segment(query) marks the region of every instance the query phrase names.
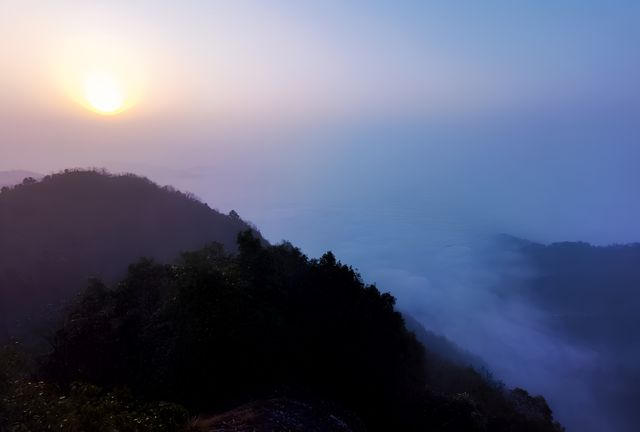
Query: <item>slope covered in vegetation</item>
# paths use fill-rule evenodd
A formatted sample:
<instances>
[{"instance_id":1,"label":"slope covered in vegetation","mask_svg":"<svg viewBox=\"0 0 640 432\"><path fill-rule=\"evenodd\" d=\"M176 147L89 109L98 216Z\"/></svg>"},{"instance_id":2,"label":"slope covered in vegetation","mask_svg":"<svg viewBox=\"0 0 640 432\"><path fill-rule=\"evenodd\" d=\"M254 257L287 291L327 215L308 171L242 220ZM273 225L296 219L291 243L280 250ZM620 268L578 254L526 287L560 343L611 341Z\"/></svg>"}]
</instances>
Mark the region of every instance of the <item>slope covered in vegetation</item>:
<instances>
[{"instance_id":1,"label":"slope covered in vegetation","mask_svg":"<svg viewBox=\"0 0 640 432\"><path fill-rule=\"evenodd\" d=\"M111 283L124 275L128 264L142 255L164 262L172 261L179 252L199 248L212 241L220 242L229 250L235 250L237 233L250 227L234 213L228 216L211 209L191 195L181 193L169 187L160 187L146 179L130 175L111 175L105 172L91 171L67 171L63 173L47 176L39 181L28 178L19 186L2 188L0 199L0 340L6 328L31 316L42 317L45 307L51 308L75 294L85 285L88 276L95 276Z\"/></svg>"},{"instance_id":2,"label":"slope covered in vegetation","mask_svg":"<svg viewBox=\"0 0 640 432\"><path fill-rule=\"evenodd\" d=\"M542 397L530 397L524 390L509 390L487 380L471 369L461 367L427 352L407 329L401 315L395 310L393 297L363 283L358 274L328 253L319 259L309 259L289 244L266 246L248 231L239 236L239 253L229 255L218 244L185 254L172 266L143 259L130 266L127 277L111 288L95 279L77 300L56 335L51 353L44 357L35 372L36 378L72 394L79 382L99 386L109 393L126 387L142 406L152 400L165 400L185 407L192 415L220 412L251 401L279 397L308 401L328 401L361 421L368 430L439 431L560 431ZM9 393L24 384L15 379Z\"/></svg>"}]
</instances>

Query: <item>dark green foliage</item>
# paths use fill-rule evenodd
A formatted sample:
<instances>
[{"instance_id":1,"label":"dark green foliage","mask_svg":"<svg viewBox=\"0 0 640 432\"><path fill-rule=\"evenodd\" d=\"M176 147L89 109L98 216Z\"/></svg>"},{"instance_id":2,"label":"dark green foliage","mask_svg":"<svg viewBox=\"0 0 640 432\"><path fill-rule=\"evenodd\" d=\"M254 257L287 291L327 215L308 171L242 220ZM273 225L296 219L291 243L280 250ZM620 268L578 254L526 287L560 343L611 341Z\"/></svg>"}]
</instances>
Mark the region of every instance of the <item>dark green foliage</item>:
<instances>
[{"instance_id":1,"label":"dark green foliage","mask_svg":"<svg viewBox=\"0 0 640 432\"><path fill-rule=\"evenodd\" d=\"M0 431L33 432L52 430L67 432L93 431L100 432L145 432L168 432L177 430L186 424L188 416L185 409L176 404L159 402L143 403L135 400L129 392L120 388L107 393L94 385L75 383L69 386L68 391L62 393L56 385L32 379L33 365L31 358L19 343L13 342L0 349Z\"/></svg>"},{"instance_id":2,"label":"dark green foliage","mask_svg":"<svg viewBox=\"0 0 640 432\"><path fill-rule=\"evenodd\" d=\"M36 431L55 430L69 432L93 431L98 432L173 432L184 426L188 418L187 411L173 403L140 403L135 401L127 391L102 392L97 386L82 384L71 385L68 396L61 394L56 387L41 381L17 381L12 384L11 392L2 396L3 411L0 426L9 431Z\"/></svg>"},{"instance_id":3,"label":"dark green foliage","mask_svg":"<svg viewBox=\"0 0 640 432\"><path fill-rule=\"evenodd\" d=\"M74 381L90 382L106 388L128 387L139 397L149 400L170 400L186 406L194 413L224 410L249 400L283 394L334 401L358 415L370 430L515 431L558 431L543 405L522 396L515 404L512 396L474 372L427 355L412 333L406 331L402 316L395 310L393 297L363 283L358 274L329 253L312 261L291 245L265 246L248 231L239 235L239 254L229 255L216 245L183 255L174 266L142 260L130 267L127 278L110 290L95 280L77 301L55 339L53 352L46 358L40 373L43 378L67 388ZM542 417L530 414L542 410Z\"/></svg>"}]
</instances>

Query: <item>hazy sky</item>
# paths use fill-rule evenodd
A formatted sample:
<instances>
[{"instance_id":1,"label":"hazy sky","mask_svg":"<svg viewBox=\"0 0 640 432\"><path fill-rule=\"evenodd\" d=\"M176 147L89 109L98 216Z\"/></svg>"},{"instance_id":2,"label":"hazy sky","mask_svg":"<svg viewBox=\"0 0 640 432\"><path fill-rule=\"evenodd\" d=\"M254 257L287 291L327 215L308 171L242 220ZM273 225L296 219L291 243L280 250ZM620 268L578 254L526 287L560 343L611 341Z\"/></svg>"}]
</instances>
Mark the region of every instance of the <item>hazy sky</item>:
<instances>
[{"instance_id":1,"label":"hazy sky","mask_svg":"<svg viewBox=\"0 0 640 432\"><path fill-rule=\"evenodd\" d=\"M45 173L70 167L94 166L140 173L193 192L221 211L235 210L258 225L269 240L289 239L313 256L330 249L362 270L365 278L393 291L422 321L487 358L508 384L521 384L548 395L563 422L590 405L561 392L557 383L570 372L557 365L591 365L593 354L544 333L544 312L506 303L480 288L492 278L476 259L478 237L504 232L540 241L579 240L601 243L640 241L640 2L619 0L387 1L68 1L0 0L0 170L24 169ZM116 77L126 100L125 112L105 117L88 110L82 87L96 71ZM574 381L570 392L580 393L582 381ZM442 317L462 315L467 318L453 323Z\"/></svg>"},{"instance_id":2,"label":"hazy sky","mask_svg":"<svg viewBox=\"0 0 640 432\"><path fill-rule=\"evenodd\" d=\"M71 166L138 164L190 171L209 178L193 188L213 205L225 209L234 207L259 223L264 205L372 207L394 204L404 209L445 209L541 240L582 239L604 243L640 240L640 203L637 199L640 151L640 26L640 3L631 1L343 2L111 1L107 2L0 0L0 169L22 168L45 172ZM104 117L83 108L82 82L93 69L116 74L132 107L118 116Z\"/></svg>"}]
</instances>

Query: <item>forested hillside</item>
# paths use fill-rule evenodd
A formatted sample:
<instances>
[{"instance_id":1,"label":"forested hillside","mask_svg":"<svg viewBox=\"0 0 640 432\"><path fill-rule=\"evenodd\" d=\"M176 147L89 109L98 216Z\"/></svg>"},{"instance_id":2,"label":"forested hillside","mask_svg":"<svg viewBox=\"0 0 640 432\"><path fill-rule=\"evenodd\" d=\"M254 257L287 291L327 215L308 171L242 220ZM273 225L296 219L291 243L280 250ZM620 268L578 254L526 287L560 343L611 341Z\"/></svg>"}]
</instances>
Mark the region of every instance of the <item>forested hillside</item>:
<instances>
[{"instance_id":1,"label":"forested hillside","mask_svg":"<svg viewBox=\"0 0 640 432\"><path fill-rule=\"evenodd\" d=\"M16 187L4 187L0 195L0 321L0 339L8 328L56 310L70 296L76 294L85 284L88 277L95 276L111 283L125 274L128 263L143 255L166 263L172 260L179 252L199 248L212 241L218 242L232 252L236 246L235 240L238 233L251 227L234 213L228 216L215 211L188 194L184 194L169 187L160 187L149 180L131 175L113 175L97 171L67 171L48 176L39 181L29 178Z\"/></svg>"},{"instance_id":2,"label":"forested hillside","mask_svg":"<svg viewBox=\"0 0 640 432\"><path fill-rule=\"evenodd\" d=\"M218 244L184 254L173 265L143 259L131 265L125 278L113 286L94 279L72 305L52 342L52 350L24 375L4 372L13 378L4 382L7 420L35 430L48 422L66 421L107 423L117 414L120 430L154 430L144 422L135 429L135 418L146 418L156 430L179 430L187 416L221 412L252 401L279 398L297 402L285 402L284 415L309 421L290 430L334 430L329 426L321 427L327 409L345 422L345 430L358 430L360 424L369 431L560 431L543 397L530 397L524 389L509 390L470 369L451 363L424 349L394 307L394 297L364 283L353 269L339 262L330 252L318 259L309 259L289 243L269 247L247 230L239 236L239 253L230 255ZM262 403L230 414L213 417L212 422L233 418L247 422L262 412L265 421L274 421L273 403ZM159 426L151 420L167 417L173 426ZM63 412L55 400L67 400ZM88 417L87 402L95 408Z\"/></svg>"}]
</instances>

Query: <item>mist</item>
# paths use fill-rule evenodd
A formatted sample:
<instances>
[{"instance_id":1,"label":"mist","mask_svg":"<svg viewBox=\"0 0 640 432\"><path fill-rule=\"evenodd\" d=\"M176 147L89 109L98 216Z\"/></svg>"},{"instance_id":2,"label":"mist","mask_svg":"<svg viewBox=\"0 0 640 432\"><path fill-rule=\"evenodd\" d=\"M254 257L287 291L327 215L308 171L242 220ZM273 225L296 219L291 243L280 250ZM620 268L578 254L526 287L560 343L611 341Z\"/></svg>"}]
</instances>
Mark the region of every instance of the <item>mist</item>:
<instances>
[{"instance_id":1,"label":"mist","mask_svg":"<svg viewBox=\"0 0 640 432\"><path fill-rule=\"evenodd\" d=\"M636 198L640 176L633 159L638 132L628 117L602 116L574 109L570 118L552 119L540 112L524 122L519 117L469 118L462 127L449 120L415 121L357 122L245 133L230 127L223 132L207 130L211 137L175 136L156 131L131 145L128 130L110 130L83 153L83 130L64 133L69 151L46 156L49 137L29 141L43 158L11 166L45 173L69 167L103 166L114 172L133 172L196 194L204 201L226 213L232 209L257 226L269 241L289 240L313 257L329 250L359 270L365 279L397 297L399 308L416 317L426 328L445 336L487 362L495 378L545 396L559 419L571 431L634 430L624 406L638 399L633 384L639 377L636 367L620 364L621 346L596 347L556 329L555 318L544 306L520 295L537 270L527 257L495 240L502 233L537 242L584 241L604 245L640 240L640 204ZM17 159L22 148L4 160ZM615 139L615 147L605 144Z\"/></svg>"},{"instance_id":2,"label":"mist","mask_svg":"<svg viewBox=\"0 0 640 432\"><path fill-rule=\"evenodd\" d=\"M363 279L396 296L399 308L484 360L497 380L544 395L561 422L571 431L636 430L639 420L630 414L639 403L638 349L600 316L603 330L595 342L562 326L562 317L547 303L531 296L533 281L545 276L539 265L504 235L542 244L575 240L602 246L640 242L640 202L638 198L640 147L640 65L637 3L584 1L555 4L490 2L459 7L428 2L353 2L325 2L221 5L216 3L176 5L165 2L114 2L100 6L67 1L51 6L7 1L0 4L0 59L0 171L12 171L0 177L0 186L70 168L105 168L115 173L132 172L191 193L226 215L232 209L257 226L269 242L289 241L314 258L328 250L361 272ZM73 68L90 58L113 55L111 60L140 77L140 103L120 116L100 117L83 109L59 81L79 72ZM638 305L637 292L618 293L624 304ZM578 312L585 306L578 295L572 299ZM623 311L618 302L607 313ZM633 318L627 326L640 328Z\"/></svg>"},{"instance_id":3,"label":"mist","mask_svg":"<svg viewBox=\"0 0 640 432\"><path fill-rule=\"evenodd\" d=\"M361 126L287 137L261 146L259 141L236 139L221 161L208 152L205 166L164 166L131 162L101 163L114 172L135 172L192 192L211 205L225 212L234 209L257 226L272 243L288 239L312 257L331 249L342 261L354 265L366 280L397 297L399 308L418 319L425 327L448 338L485 360L496 379L544 395L561 422L571 431L634 430L629 408L638 397L633 387L639 376L635 366L623 363L623 344L596 346L558 329L558 321L551 311L523 295L532 279L540 275L533 261L499 235L506 234L541 243L578 240L604 245L640 239L637 223L640 207L634 197L640 176L623 152L625 141L622 136L616 152L599 144L592 129L586 128L569 142L562 127L547 125L546 133L536 136L533 129L475 127L462 130L441 126L428 129L405 126L399 127ZM628 291L629 302L636 294Z\"/></svg>"}]
</instances>

